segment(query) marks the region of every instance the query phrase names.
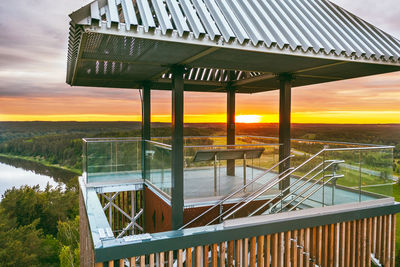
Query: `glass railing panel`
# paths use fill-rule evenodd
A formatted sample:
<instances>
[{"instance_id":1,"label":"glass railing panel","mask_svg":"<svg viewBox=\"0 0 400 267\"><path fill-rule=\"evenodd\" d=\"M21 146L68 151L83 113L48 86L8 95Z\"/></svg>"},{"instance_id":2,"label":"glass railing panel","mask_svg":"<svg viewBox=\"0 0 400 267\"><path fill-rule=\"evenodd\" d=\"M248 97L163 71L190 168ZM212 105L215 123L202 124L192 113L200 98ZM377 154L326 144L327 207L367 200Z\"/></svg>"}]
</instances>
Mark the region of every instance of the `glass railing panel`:
<instances>
[{"instance_id":1,"label":"glass railing panel","mask_svg":"<svg viewBox=\"0 0 400 267\"><path fill-rule=\"evenodd\" d=\"M146 167L146 179L157 188L169 195L171 195L171 146L163 144L152 141L146 141L145 143Z\"/></svg>"},{"instance_id":2,"label":"glass railing panel","mask_svg":"<svg viewBox=\"0 0 400 267\"><path fill-rule=\"evenodd\" d=\"M393 183L395 182L393 179L393 149L389 149L385 149L365 150L360 151L361 163L361 167L360 171L361 175L361 192L365 195L369 192L377 194L388 197L393 197Z\"/></svg>"},{"instance_id":3,"label":"glass railing panel","mask_svg":"<svg viewBox=\"0 0 400 267\"><path fill-rule=\"evenodd\" d=\"M264 185L278 172L277 168L273 170L267 175L260 177L269 168L278 162L278 145L243 144L234 146L216 145L192 145L186 146L184 151L185 163L185 181L184 185L185 195L185 200L211 201L220 199L225 196L244 186L244 184L251 183L251 185L245 188L238 195L248 194L257 190ZM244 154L248 155L245 160ZM223 158L228 156L230 159ZM216 159L213 157L217 155Z\"/></svg>"},{"instance_id":4,"label":"glass railing panel","mask_svg":"<svg viewBox=\"0 0 400 267\"><path fill-rule=\"evenodd\" d=\"M130 139L126 138L117 139L85 139L83 153L84 151L84 170L86 173L87 183L110 183L119 181L123 181L141 179L141 150L142 143L140 139L134 138Z\"/></svg>"},{"instance_id":5,"label":"glass railing panel","mask_svg":"<svg viewBox=\"0 0 400 267\"><path fill-rule=\"evenodd\" d=\"M391 197L393 193L392 188L393 181L392 174L392 169L393 153L391 148L357 147L350 146L339 148L327 148L326 150L303 167L298 169L291 178L291 192L289 197L283 198L283 202L291 202L291 206L301 203L298 207L302 209L316 207L327 206L373 200L386 197ZM300 176L303 175L314 166L317 166L318 161L321 166L317 169L321 173L311 180L307 180L302 190L296 192L293 185ZM314 176L317 172L315 171L306 176L310 178ZM296 166L295 160L293 165Z\"/></svg>"}]
</instances>

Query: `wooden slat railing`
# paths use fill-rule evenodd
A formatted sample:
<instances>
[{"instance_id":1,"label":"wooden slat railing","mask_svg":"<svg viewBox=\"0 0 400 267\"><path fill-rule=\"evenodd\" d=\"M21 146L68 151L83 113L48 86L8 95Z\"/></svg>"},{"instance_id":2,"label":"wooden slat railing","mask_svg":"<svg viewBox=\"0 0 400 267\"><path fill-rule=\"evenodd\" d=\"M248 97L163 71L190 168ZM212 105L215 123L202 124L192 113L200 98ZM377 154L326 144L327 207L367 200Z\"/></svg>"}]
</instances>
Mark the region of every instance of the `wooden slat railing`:
<instances>
[{"instance_id":1,"label":"wooden slat railing","mask_svg":"<svg viewBox=\"0 0 400 267\"><path fill-rule=\"evenodd\" d=\"M329 266L371 266L372 254L384 267L395 266L395 243L396 215L388 215L313 227L278 233L250 237L238 240L229 240L221 243L185 248L174 251L168 251L136 257L103 263L97 263L95 267L104 266L113 266L117 263L121 266L152 266L169 267L176 266L180 267L233 266L240 267L269 266L273 267L288 266L294 267Z\"/></svg>"}]
</instances>

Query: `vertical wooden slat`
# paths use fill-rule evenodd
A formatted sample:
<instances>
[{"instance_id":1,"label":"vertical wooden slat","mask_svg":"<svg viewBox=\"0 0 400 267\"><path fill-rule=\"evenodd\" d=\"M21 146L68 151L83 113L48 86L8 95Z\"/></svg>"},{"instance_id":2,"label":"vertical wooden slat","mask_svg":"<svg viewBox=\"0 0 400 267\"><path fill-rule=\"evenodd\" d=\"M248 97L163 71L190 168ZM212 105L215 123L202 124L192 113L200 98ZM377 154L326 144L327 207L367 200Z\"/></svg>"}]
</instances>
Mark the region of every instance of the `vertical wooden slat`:
<instances>
[{"instance_id":1,"label":"vertical wooden slat","mask_svg":"<svg viewBox=\"0 0 400 267\"><path fill-rule=\"evenodd\" d=\"M103 267L103 262L97 262L96 264L95 262L95 267Z\"/></svg>"},{"instance_id":2,"label":"vertical wooden slat","mask_svg":"<svg viewBox=\"0 0 400 267\"><path fill-rule=\"evenodd\" d=\"M285 236L283 232L278 234L278 265L279 267L284 266L285 261L284 260L284 255L285 249L284 244L285 240L284 238Z\"/></svg>"},{"instance_id":3,"label":"vertical wooden slat","mask_svg":"<svg viewBox=\"0 0 400 267\"><path fill-rule=\"evenodd\" d=\"M333 257L332 255L333 262L332 266L338 266L339 260L339 253L340 237L340 223L337 223L333 225Z\"/></svg>"},{"instance_id":4,"label":"vertical wooden slat","mask_svg":"<svg viewBox=\"0 0 400 267\"><path fill-rule=\"evenodd\" d=\"M278 233L274 233L272 236L272 254L271 263L271 267L277 267L278 265L278 240L279 238Z\"/></svg>"},{"instance_id":5,"label":"vertical wooden slat","mask_svg":"<svg viewBox=\"0 0 400 267\"><path fill-rule=\"evenodd\" d=\"M300 229L298 232L298 245L300 246L297 251L297 255L298 261L297 259L298 265L298 267L303 267L304 265L304 258L303 254L305 246L305 239L304 235L305 231L304 229Z\"/></svg>"},{"instance_id":6,"label":"vertical wooden slat","mask_svg":"<svg viewBox=\"0 0 400 267\"><path fill-rule=\"evenodd\" d=\"M159 261L158 265L161 267L164 267L165 261L164 252L160 252L159 255Z\"/></svg>"},{"instance_id":7,"label":"vertical wooden slat","mask_svg":"<svg viewBox=\"0 0 400 267\"><path fill-rule=\"evenodd\" d=\"M297 247L298 243L298 232L299 231L295 230L291 232L291 239L294 241L291 241L291 267L296 267L298 266L297 262L298 263L297 257L298 255L298 251Z\"/></svg>"},{"instance_id":8,"label":"vertical wooden slat","mask_svg":"<svg viewBox=\"0 0 400 267\"><path fill-rule=\"evenodd\" d=\"M209 266L209 247L208 245L204 245L203 248L203 266Z\"/></svg>"},{"instance_id":9,"label":"vertical wooden slat","mask_svg":"<svg viewBox=\"0 0 400 267\"><path fill-rule=\"evenodd\" d=\"M335 227L334 248L335 246L334 252L334 266L339 266L340 250L340 243L341 223L337 223L336 225L335 223Z\"/></svg>"},{"instance_id":10,"label":"vertical wooden slat","mask_svg":"<svg viewBox=\"0 0 400 267\"><path fill-rule=\"evenodd\" d=\"M262 267L264 264L264 243L265 237L263 236L259 236L257 242L257 266L258 266Z\"/></svg>"},{"instance_id":11,"label":"vertical wooden slat","mask_svg":"<svg viewBox=\"0 0 400 267\"><path fill-rule=\"evenodd\" d=\"M317 243L317 264L321 265L322 263L322 251L323 251L322 247L323 241L323 226L319 226L318 228L318 232L317 234L318 238Z\"/></svg>"},{"instance_id":12,"label":"vertical wooden slat","mask_svg":"<svg viewBox=\"0 0 400 267\"><path fill-rule=\"evenodd\" d=\"M356 259L357 253L356 248L357 250L356 243L356 236L357 232L356 225L356 221L352 221L351 224L352 228L351 233L352 234L351 239L351 246L350 244L351 250L351 266L356 266Z\"/></svg>"},{"instance_id":13,"label":"vertical wooden slat","mask_svg":"<svg viewBox=\"0 0 400 267\"><path fill-rule=\"evenodd\" d=\"M284 266L286 267L290 267L291 253L290 254L291 243L290 238L291 240L291 233L289 232L285 232L284 235Z\"/></svg>"},{"instance_id":14,"label":"vertical wooden slat","mask_svg":"<svg viewBox=\"0 0 400 267\"><path fill-rule=\"evenodd\" d=\"M317 232L317 227L313 227L312 230L312 237L310 245L310 257L313 261L315 264L317 261Z\"/></svg>"},{"instance_id":15,"label":"vertical wooden slat","mask_svg":"<svg viewBox=\"0 0 400 267\"><path fill-rule=\"evenodd\" d=\"M173 267L174 257L173 258L174 254L173 251L169 251L168 256L168 267Z\"/></svg>"},{"instance_id":16,"label":"vertical wooden slat","mask_svg":"<svg viewBox=\"0 0 400 267\"><path fill-rule=\"evenodd\" d=\"M385 225L386 231L385 229L386 234L385 247L385 255L384 266L390 266L391 258L391 233L392 235L391 231L392 215L390 214L388 215L386 215Z\"/></svg>"},{"instance_id":17,"label":"vertical wooden slat","mask_svg":"<svg viewBox=\"0 0 400 267\"><path fill-rule=\"evenodd\" d=\"M234 252L234 242L232 241L228 241L228 267L233 267L234 265L233 266Z\"/></svg>"},{"instance_id":18,"label":"vertical wooden slat","mask_svg":"<svg viewBox=\"0 0 400 267\"><path fill-rule=\"evenodd\" d=\"M155 255L154 254L150 254L149 257L149 267L154 267L155 265Z\"/></svg>"},{"instance_id":19,"label":"vertical wooden slat","mask_svg":"<svg viewBox=\"0 0 400 267\"><path fill-rule=\"evenodd\" d=\"M351 258L351 236L352 238L351 231L351 222L346 222L346 242L345 259L345 265L343 266L350 266Z\"/></svg>"},{"instance_id":20,"label":"vertical wooden slat","mask_svg":"<svg viewBox=\"0 0 400 267\"><path fill-rule=\"evenodd\" d=\"M145 260L145 256L143 255L141 256L140 257L140 267L145 267L146 263ZM123 264L122 267L124 266Z\"/></svg>"},{"instance_id":21,"label":"vertical wooden slat","mask_svg":"<svg viewBox=\"0 0 400 267\"><path fill-rule=\"evenodd\" d=\"M135 267L135 262L136 258L135 257L131 257L129 261L130 263L130 267Z\"/></svg>"},{"instance_id":22,"label":"vertical wooden slat","mask_svg":"<svg viewBox=\"0 0 400 267\"><path fill-rule=\"evenodd\" d=\"M365 218L361 220L361 228L362 234L361 232L362 239L361 237L362 245L362 254L361 267L366 267L367 261L367 225L366 220Z\"/></svg>"},{"instance_id":23,"label":"vertical wooden slat","mask_svg":"<svg viewBox=\"0 0 400 267\"><path fill-rule=\"evenodd\" d=\"M201 267L201 246L197 246L195 249L195 267Z\"/></svg>"},{"instance_id":24,"label":"vertical wooden slat","mask_svg":"<svg viewBox=\"0 0 400 267\"><path fill-rule=\"evenodd\" d=\"M395 214L392 215L391 230L391 257L390 266L395 267L395 263L396 257L395 258L396 252L396 225L397 215Z\"/></svg>"},{"instance_id":25,"label":"vertical wooden slat","mask_svg":"<svg viewBox=\"0 0 400 267\"><path fill-rule=\"evenodd\" d=\"M177 255L177 266L179 267L183 267L183 250L181 249L179 249Z\"/></svg>"},{"instance_id":26,"label":"vertical wooden slat","mask_svg":"<svg viewBox=\"0 0 400 267\"><path fill-rule=\"evenodd\" d=\"M345 251L346 229L346 222L341 222L343 223L340 223L339 243L339 258L337 266L345 266Z\"/></svg>"},{"instance_id":27,"label":"vertical wooden slat","mask_svg":"<svg viewBox=\"0 0 400 267\"><path fill-rule=\"evenodd\" d=\"M271 235L266 235L265 238L264 255L264 267L269 267L271 263Z\"/></svg>"},{"instance_id":28,"label":"vertical wooden slat","mask_svg":"<svg viewBox=\"0 0 400 267\"><path fill-rule=\"evenodd\" d=\"M372 224L373 218L369 218L367 219L366 234L366 265L367 267L371 267L371 255L372 251L371 250L372 246L371 242L372 238Z\"/></svg>"},{"instance_id":29,"label":"vertical wooden slat","mask_svg":"<svg viewBox=\"0 0 400 267\"><path fill-rule=\"evenodd\" d=\"M382 233L381 244L381 258L380 263L381 261L384 265L386 261L386 243L388 238L387 237L387 216L382 216L382 222L381 229Z\"/></svg>"},{"instance_id":30,"label":"vertical wooden slat","mask_svg":"<svg viewBox=\"0 0 400 267\"><path fill-rule=\"evenodd\" d=\"M376 240L375 257L380 260L381 260L381 243L382 229L381 231L382 217L380 216L378 217L377 218L376 235Z\"/></svg>"},{"instance_id":31,"label":"vertical wooden slat","mask_svg":"<svg viewBox=\"0 0 400 267\"><path fill-rule=\"evenodd\" d=\"M376 233L377 221L377 217L374 217L373 219L372 217L371 234L371 253L373 253L376 257Z\"/></svg>"},{"instance_id":32,"label":"vertical wooden slat","mask_svg":"<svg viewBox=\"0 0 400 267\"><path fill-rule=\"evenodd\" d=\"M328 266L329 250L333 248L331 247L330 246L329 240L330 234L330 225L324 225L323 228L323 237L322 235L323 241L323 246L319 248L322 249L322 255L321 262L324 264L321 266Z\"/></svg>"},{"instance_id":33,"label":"vertical wooden slat","mask_svg":"<svg viewBox=\"0 0 400 267\"><path fill-rule=\"evenodd\" d=\"M212 244L211 247L211 266L213 267L217 267L218 265L218 245L216 244Z\"/></svg>"},{"instance_id":34,"label":"vertical wooden slat","mask_svg":"<svg viewBox=\"0 0 400 267\"><path fill-rule=\"evenodd\" d=\"M219 252L220 256L220 262L219 266L221 267L225 267L226 250L225 246L225 242L221 242L223 243L220 243L219 250L220 248Z\"/></svg>"},{"instance_id":35,"label":"vertical wooden slat","mask_svg":"<svg viewBox=\"0 0 400 267\"><path fill-rule=\"evenodd\" d=\"M251 237L250 240L250 265L251 267L255 267L256 263L256 237Z\"/></svg>"},{"instance_id":36,"label":"vertical wooden slat","mask_svg":"<svg viewBox=\"0 0 400 267\"><path fill-rule=\"evenodd\" d=\"M336 254L335 243L335 224L331 224L330 226L329 224L329 243L328 258L328 265L329 267L333 267L334 263L334 258Z\"/></svg>"},{"instance_id":37,"label":"vertical wooden slat","mask_svg":"<svg viewBox=\"0 0 400 267\"><path fill-rule=\"evenodd\" d=\"M241 241L242 243L242 265L243 267L247 267L248 265L248 242L249 244L248 240L250 239L246 238Z\"/></svg>"},{"instance_id":38,"label":"vertical wooden slat","mask_svg":"<svg viewBox=\"0 0 400 267\"><path fill-rule=\"evenodd\" d=\"M356 245L357 249L356 254L357 254L356 259L356 265L357 267L361 267L362 257L362 229L361 220L357 220L356 223L356 239Z\"/></svg>"},{"instance_id":39,"label":"vertical wooden slat","mask_svg":"<svg viewBox=\"0 0 400 267\"><path fill-rule=\"evenodd\" d=\"M192 267L192 248L187 248L186 251L186 261L185 266L188 267Z\"/></svg>"},{"instance_id":40,"label":"vertical wooden slat","mask_svg":"<svg viewBox=\"0 0 400 267\"><path fill-rule=\"evenodd\" d=\"M236 240L235 243L235 261L234 266L240 266L241 264L241 256L240 258L241 250L241 240Z\"/></svg>"},{"instance_id":41,"label":"vertical wooden slat","mask_svg":"<svg viewBox=\"0 0 400 267\"><path fill-rule=\"evenodd\" d=\"M113 261L109 261L108 264L109 267L114 267L114 261L112 260Z\"/></svg>"},{"instance_id":42,"label":"vertical wooden slat","mask_svg":"<svg viewBox=\"0 0 400 267\"><path fill-rule=\"evenodd\" d=\"M304 266L305 267L309 267L310 265L310 258L312 257L311 252L311 243L312 229L308 228L307 227L304 231L304 252L305 254L303 258Z\"/></svg>"}]
</instances>

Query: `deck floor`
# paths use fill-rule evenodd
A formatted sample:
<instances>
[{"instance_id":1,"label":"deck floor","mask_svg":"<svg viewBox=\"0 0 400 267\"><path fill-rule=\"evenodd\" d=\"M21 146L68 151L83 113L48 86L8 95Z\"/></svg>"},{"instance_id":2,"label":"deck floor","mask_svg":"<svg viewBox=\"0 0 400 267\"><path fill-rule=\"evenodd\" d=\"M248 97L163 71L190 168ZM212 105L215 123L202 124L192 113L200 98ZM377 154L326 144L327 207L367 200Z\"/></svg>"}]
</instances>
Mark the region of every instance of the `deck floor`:
<instances>
[{"instance_id":1,"label":"deck floor","mask_svg":"<svg viewBox=\"0 0 400 267\"><path fill-rule=\"evenodd\" d=\"M226 173L226 167L220 167L217 169L216 188L214 188L214 168L209 167L185 169L184 174L184 192L185 206L190 205L212 203L235 191L243 186L243 167L237 166L235 169L235 176L228 176ZM125 183L136 183L142 179L140 170L133 172L127 172L109 173L92 175L88 178L92 186L96 186ZM152 170L150 174L150 182L169 196L171 193L171 174L170 170ZM305 206L318 207L322 206L321 201L324 198L326 205L332 205L332 186L326 185L324 190L320 189L313 194L310 199L304 202ZM334 204L340 204L358 202L360 198L357 190L346 189L337 186L334 190ZM247 187L246 191L241 191L234 196L233 199L242 197L251 193L260 188L277 175L276 173L269 173ZM265 171L247 166L246 171L246 178L248 182L259 177ZM272 188L263 194L264 197L273 196L279 193L278 185L274 185ZM361 194L361 201L373 200L377 198L372 195L366 194ZM318 185L314 185L307 191L305 195L317 189ZM308 183L297 192L298 193L312 185ZM295 183L297 179L291 177L291 183ZM300 183L293 187L294 190Z\"/></svg>"}]
</instances>

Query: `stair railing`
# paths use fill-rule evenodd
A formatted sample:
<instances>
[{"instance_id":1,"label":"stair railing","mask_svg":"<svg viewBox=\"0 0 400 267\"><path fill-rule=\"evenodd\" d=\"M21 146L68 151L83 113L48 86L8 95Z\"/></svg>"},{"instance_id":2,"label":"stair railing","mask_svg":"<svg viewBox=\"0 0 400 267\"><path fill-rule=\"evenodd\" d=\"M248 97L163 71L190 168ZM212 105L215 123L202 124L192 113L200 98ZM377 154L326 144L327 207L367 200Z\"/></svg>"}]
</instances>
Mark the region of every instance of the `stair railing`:
<instances>
[{"instance_id":1,"label":"stair railing","mask_svg":"<svg viewBox=\"0 0 400 267\"><path fill-rule=\"evenodd\" d=\"M255 215L258 212L264 208L278 198L281 197L281 200L286 199L294 195L295 191L296 192L305 185L311 181L316 177L325 171L330 167L335 164L341 163L345 161L342 161L326 160L315 167L300 178L295 182L281 192L281 194L277 195L273 198L265 203L256 210L249 215L248 217ZM285 192L301 182L302 181L304 182L302 183L291 192L283 197L283 192ZM308 179L305 179L308 175L312 173L322 166L324 166L322 169ZM283 201L278 201L269 208L271 211ZM325 167L325 163L330 163L328 164Z\"/></svg>"},{"instance_id":2,"label":"stair railing","mask_svg":"<svg viewBox=\"0 0 400 267\"><path fill-rule=\"evenodd\" d=\"M257 177L239 188L225 197L217 203L190 221L180 228L180 230L185 228L190 225L209 212L215 208L221 205L225 202L230 199L238 193L242 191L266 175L272 172L272 170L281 165L281 164L294 157L294 155L289 155L289 156L282 160L277 163L258 176ZM220 217L218 217L207 224L208 225L215 221L215 220L219 218ZM276 176L272 179L273 180Z\"/></svg>"},{"instance_id":3,"label":"stair railing","mask_svg":"<svg viewBox=\"0 0 400 267\"><path fill-rule=\"evenodd\" d=\"M305 165L321 154L326 150L324 149L323 149L309 158L305 161L295 168L290 168L288 173L284 174L283 173L279 174L280 178L276 180L267 186L262 188L261 189L256 191L245 199L241 205L227 215L223 217L222 218L223 221L230 217L240 210L241 209L264 193L268 190L269 190L274 186L280 182L287 178L292 174ZM233 207L228 210L228 211L233 209ZM234 207L239 205L237 203ZM223 213L225 214L227 211Z\"/></svg>"}]
</instances>

